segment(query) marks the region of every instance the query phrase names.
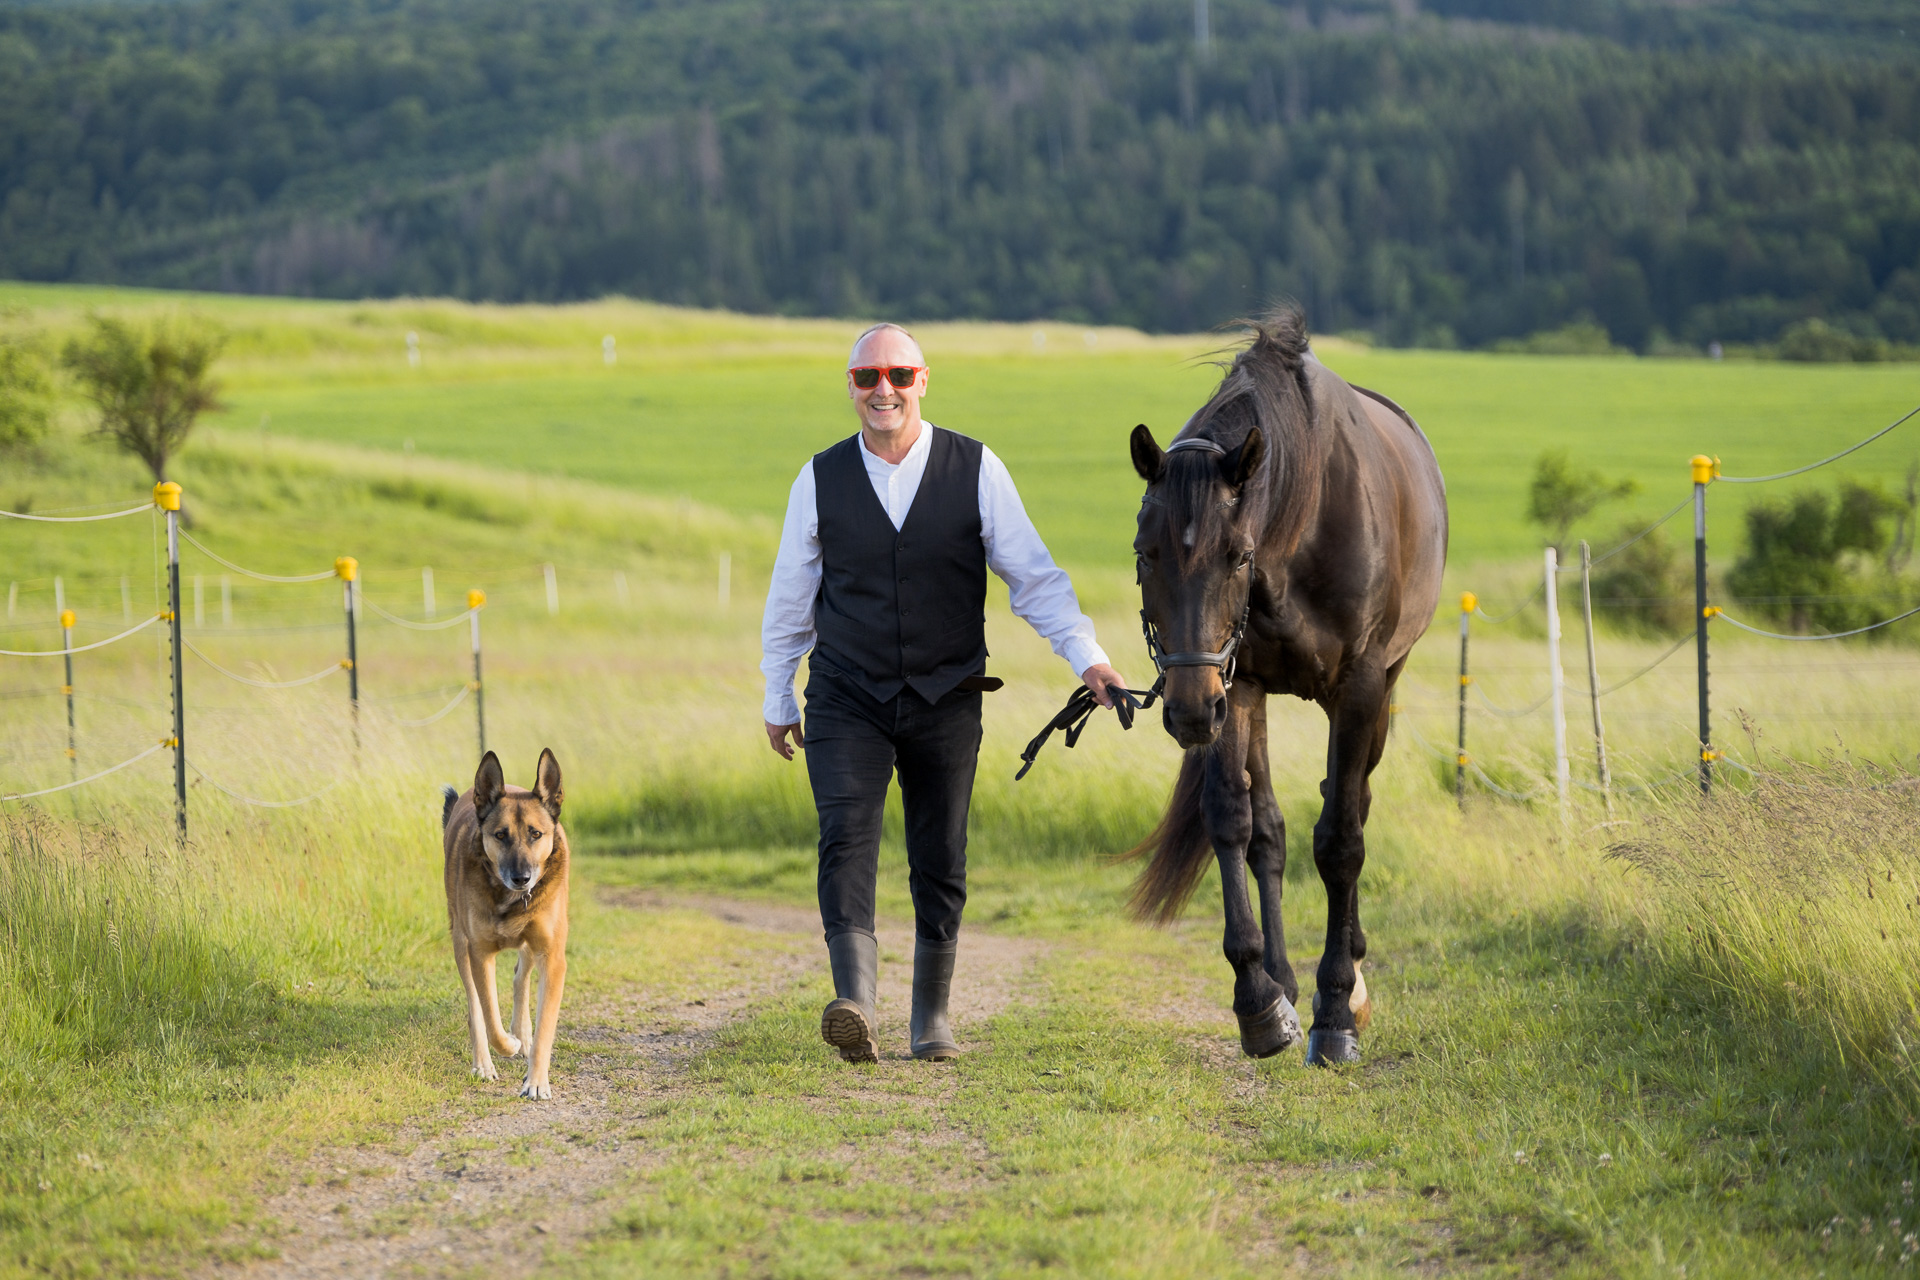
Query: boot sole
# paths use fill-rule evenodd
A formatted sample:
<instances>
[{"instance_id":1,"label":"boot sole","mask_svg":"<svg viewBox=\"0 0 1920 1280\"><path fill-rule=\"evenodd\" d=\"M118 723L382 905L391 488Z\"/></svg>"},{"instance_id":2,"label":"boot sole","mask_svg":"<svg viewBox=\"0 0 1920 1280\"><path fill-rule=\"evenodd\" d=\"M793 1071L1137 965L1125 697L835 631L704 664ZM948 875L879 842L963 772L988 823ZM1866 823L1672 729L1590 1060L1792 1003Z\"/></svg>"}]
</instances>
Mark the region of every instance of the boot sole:
<instances>
[{"instance_id":1,"label":"boot sole","mask_svg":"<svg viewBox=\"0 0 1920 1280\"><path fill-rule=\"evenodd\" d=\"M823 1013L821 1028L822 1040L839 1051L843 1061L854 1063L878 1063L877 1044L866 1016L854 1002L842 999L830 1004Z\"/></svg>"}]
</instances>

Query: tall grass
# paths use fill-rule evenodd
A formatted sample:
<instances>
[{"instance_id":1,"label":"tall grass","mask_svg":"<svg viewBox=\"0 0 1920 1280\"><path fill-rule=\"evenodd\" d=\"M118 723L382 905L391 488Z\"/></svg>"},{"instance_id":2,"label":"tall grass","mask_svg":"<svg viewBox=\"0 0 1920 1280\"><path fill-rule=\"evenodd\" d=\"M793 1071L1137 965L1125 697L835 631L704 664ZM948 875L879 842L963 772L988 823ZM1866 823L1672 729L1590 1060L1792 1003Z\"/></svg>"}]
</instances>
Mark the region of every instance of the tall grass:
<instances>
[{"instance_id":1,"label":"tall grass","mask_svg":"<svg viewBox=\"0 0 1920 1280\"><path fill-rule=\"evenodd\" d=\"M1920 1089L1920 853L1913 840L1920 823L1920 779L1836 755L1818 766L1785 761L1755 775L1749 786L1723 788L1709 803L1690 799L1648 812L1629 838L1608 845L1608 854L1636 868L1656 886L1657 942L1662 950L1699 979L1765 1013L1816 1023L1851 1054L1897 1077L1904 1092Z\"/></svg>"}]
</instances>

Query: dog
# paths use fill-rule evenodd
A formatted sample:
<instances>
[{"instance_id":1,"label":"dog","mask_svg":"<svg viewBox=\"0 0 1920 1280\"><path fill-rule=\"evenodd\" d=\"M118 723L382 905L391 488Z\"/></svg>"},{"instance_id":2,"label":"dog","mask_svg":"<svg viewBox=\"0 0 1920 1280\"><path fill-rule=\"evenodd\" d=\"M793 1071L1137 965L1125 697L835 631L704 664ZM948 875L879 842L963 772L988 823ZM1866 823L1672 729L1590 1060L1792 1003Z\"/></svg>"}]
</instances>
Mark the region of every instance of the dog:
<instances>
[{"instance_id":1,"label":"dog","mask_svg":"<svg viewBox=\"0 0 1920 1280\"><path fill-rule=\"evenodd\" d=\"M471 789L463 795L443 786L444 877L455 964L465 989L474 1075L487 1081L498 1078L488 1046L506 1056L526 1056L528 1070L519 1096L538 1100L551 1099L549 1072L566 971L569 849L560 819L563 797L561 770L551 750L542 750L533 791L506 784L498 757L489 750L480 763ZM520 951L513 978L512 1035L501 1026L495 980L495 955L510 948ZM529 1000L531 970L536 963L541 970L537 1012Z\"/></svg>"}]
</instances>

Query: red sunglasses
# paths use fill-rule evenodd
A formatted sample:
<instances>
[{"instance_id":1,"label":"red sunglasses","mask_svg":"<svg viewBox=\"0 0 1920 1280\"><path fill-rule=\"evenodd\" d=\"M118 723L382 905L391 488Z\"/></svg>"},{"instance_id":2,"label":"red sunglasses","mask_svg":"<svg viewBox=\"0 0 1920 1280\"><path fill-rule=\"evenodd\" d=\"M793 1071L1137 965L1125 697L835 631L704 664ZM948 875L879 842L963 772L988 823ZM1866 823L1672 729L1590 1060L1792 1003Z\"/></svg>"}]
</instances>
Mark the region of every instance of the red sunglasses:
<instances>
[{"instance_id":1,"label":"red sunglasses","mask_svg":"<svg viewBox=\"0 0 1920 1280\"><path fill-rule=\"evenodd\" d=\"M858 389L872 389L878 385L883 373L891 386L903 389L912 385L925 368L913 366L863 366L848 369L854 384Z\"/></svg>"}]
</instances>

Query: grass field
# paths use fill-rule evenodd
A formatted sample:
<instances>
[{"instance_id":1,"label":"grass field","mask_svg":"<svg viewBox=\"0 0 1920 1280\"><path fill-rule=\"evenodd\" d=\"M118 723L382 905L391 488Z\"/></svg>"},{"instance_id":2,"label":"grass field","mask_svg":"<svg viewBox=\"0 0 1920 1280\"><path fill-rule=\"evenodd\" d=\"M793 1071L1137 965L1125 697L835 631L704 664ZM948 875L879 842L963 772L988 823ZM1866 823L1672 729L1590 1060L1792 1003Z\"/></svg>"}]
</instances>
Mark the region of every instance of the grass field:
<instances>
[{"instance_id":1,"label":"grass field","mask_svg":"<svg viewBox=\"0 0 1920 1280\"><path fill-rule=\"evenodd\" d=\"M1686 786L1601 804L1451 796L1454 634L1448 614L1414 656L1377 792L1363 891L1378 1012L1361 1068L1331 1073L1238 1057L1213 878L1173 930L1139 929L1120 915L1129 872L1108 862L1155 819L1178 753L1150 721L1123 736L1108 717L1014 784L1017 750L1067 693L1069 674L996 602L989 641L1008 688L991 699L974 820L970 946L997 999L960 1030L972 1053L953 1069L841 1069L815 1040L825 972L810 930L812 816L803 774L759 745L756 623L783 490L802 453L846 428L832 390L808 401L810 370L839 357L846 326L682 314L629 304L554 310L195 299L233 329L230 414L180 461L198 539L226 557L283 574L358 555L372 605L421 621L421 566L434 566L440 617L485 587L489 738L519 779L545 744L562 757L582 881L552 1120L469 1078L439 896L435 784L472 773L471 704L420 727L466 679L466 628L420 634L366 617L357 743L339 676L280 692L241 686L188 657L193 843L173 843L164 753L81 791L0 810L0 1275L148 1275L291 1266L358 1248L356 1274L989 1275L1493 1274L1603 1276L1881 1274L1902 1264L1920 1169L1920 945L1913 789L1901 785L1920 664L1894 647L1715 641L1722 741L1768 776L1700 805ZM1657 477L1683 419L1770 422L1748 471L1801 459L1787 427L1821 416L1806 453L1845 440L1854 414L1891 417L1907 372L1327 352L1415 406L1443 451L1456 506L1455 579L1518 582L1529 542L1515 515L1543 399L1598 464ZM927 335L960 412L1008 423L1003 443L1038 520L1078 572L1121 670L1142 677L1122 553L1134 489L1122 459L1076 467L1105 410L1043 435L1053 405L1110 404L1118 430L1143 417L1169 429L1205 389L1204 341L1070 330L961 326ZM0 647L49 649L54 575L93 640L154 606L154 528L144 516L68 531L0 524L17 609ZM337 582L271 587L229 575L230 626L219 608L221 566L188 548L188 639L231 672L283 681L338 661L344 641ZM122 760L166 732L163 650L146 635L76 661L82 763ZM1307 852L1325 724L1311 706L1274 703L1276 787L1290 826L1288 923L1297 965L1317 954L1324 901ZM1618 777L1652 782L1688 767L1692 682L1685 652L1606 703ZM0 791L68 777L57 660L0 659ZM0 476L0 504L46 510L143 494L138 470L75 439L77 409L51 444ZM1469 743L1494 780L1518 792L1545 788L1552 754L1543 714L1510 720L1475 709ZM1541 641L1522 627L1477 631L1474 666L1492 703L1524 707L1546 686ZM3 296L63 325L88 305L176 305L7 285ZM1660 430L1613 419L1703 378L1726 381ZM1653 661L1664 644L1603 634L1603 682ZM908 911L896 813L881 879L884 923ZM749 387L768 388L811 426L727 409ZM283 811L234 803L215 784L262 799L320 798ZM420 371L393 356L408 327L423 335ZM734 560L731 603L714 594L719 554ZM557 566L561 611L549 616L541 564ZM714 441L739 441L744 470L719 466ZM620 364L599 364L598 335L618 329ZM1584 688L1573 630L1568 683ZM1903 468L1898 447L1862 468ZM1575 777L1593 773L1576 731Z\"/></svg>"}]
</instances>

